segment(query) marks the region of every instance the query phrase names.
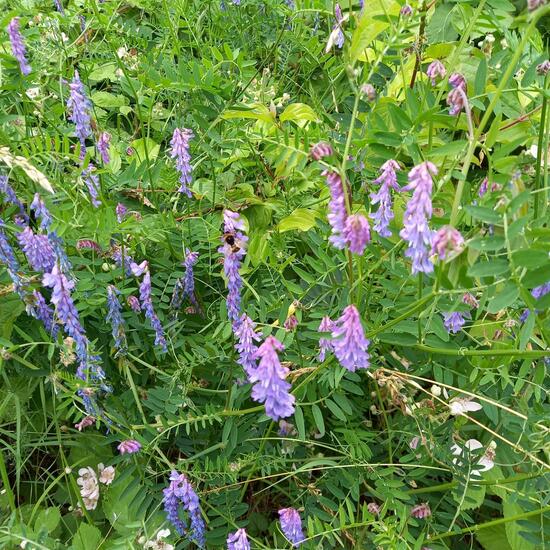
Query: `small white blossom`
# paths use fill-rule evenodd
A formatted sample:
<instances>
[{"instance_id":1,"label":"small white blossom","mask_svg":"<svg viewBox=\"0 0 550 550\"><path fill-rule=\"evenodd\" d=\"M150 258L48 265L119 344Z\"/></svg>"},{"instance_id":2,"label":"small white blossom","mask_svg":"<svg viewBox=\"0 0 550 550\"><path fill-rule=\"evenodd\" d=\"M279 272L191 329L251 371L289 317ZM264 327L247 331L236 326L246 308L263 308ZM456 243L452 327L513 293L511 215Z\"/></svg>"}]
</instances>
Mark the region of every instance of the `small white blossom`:
<instances>
[{"instance_id":1,"label":"small white blossom","mask_svg":"<svg viewBox=\"0 0 550 550\"><path fill-rule=\"evenodd\" d=\"M99 463L98 465L99 481L106 485L110 485L114 479L115 475L115 468L112 466L104 467L103 463Z\"/></svg>"},{"instance_id":2,"label":"small white blossom","mask_svg":"<svg viewBox=\"0 0 550 550\"><path fill-rule=\"evenodd\" d=\"M482 409L482 405L474 401L467 397L463 398L455 398L450 401L449 405L451 415L455 416L464 414L468 412L473 412L478 411Z\"/></svg>"},{"instance_id":3,"label":"small white blossom","mask_svg":"<svg viewBox=\"0 0 550 550\"><path fill-rule=\"evenodd\" d=\"M442 390L440 386L433 384L435 385L432 385L430 390L432 395L436 397L440 397L442 393Z\"/></svg>"},{"instance_id":4,"label":"small white blossom","mask_svg":"<svg viewBox=\"0 0 550 550\"><path fill-rule=\"evenodd\" d=\"M80 477L77 479L77 483L80 487L80 491L86 510L93 510L97 507L97 503L99 498L99 488L97 476L94 470L90 467L82 468L78 471Z\"/></svg>"},{"instance_id":5,"label":"small white blossom","mask_svg":"<svg viewBox=\"0 0 550 550\"><path fill-rule=\"evenodd\" d=\"M493 440L486 449L484 454L476 463L477 467L472 469L472 475L478 475L482 472L488 471L494 467L494 463L496 444ZM470 453L483 448L483 445L477 439L470 439L465 442L464 448L457 444L455 444L451 447L452 455L469 457ZM454 458L452 463L462 467L462 463L458 458Z\"/></svg>"},{"instance_id":6,"label":"small white blossom","mask_svg":"<svg viewBox=\"0 0 550 550\"><path fill-rule=\"evenodd\" d=\"M161 550L174 550L174 546L162 540L166 538L170 535L170 529L163 529L158 531L155 540L150 540L146 542L143 546L144 549Z\"/></svg>"}]
</instances>

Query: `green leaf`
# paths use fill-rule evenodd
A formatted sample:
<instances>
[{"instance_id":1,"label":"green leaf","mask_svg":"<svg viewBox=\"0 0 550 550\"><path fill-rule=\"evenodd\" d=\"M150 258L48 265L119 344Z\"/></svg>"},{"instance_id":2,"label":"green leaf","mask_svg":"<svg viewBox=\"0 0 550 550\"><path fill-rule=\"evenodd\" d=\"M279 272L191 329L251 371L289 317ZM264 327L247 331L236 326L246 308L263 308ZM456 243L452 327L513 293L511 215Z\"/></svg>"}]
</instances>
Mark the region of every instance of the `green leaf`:
<instances>
[{"instance_id":1,"label":"green leaf","mask_svg":"<svg viewBox=\"0 0 550 550\"><path fill-rule=\"evenodd\" d=\"M97 549L102 538L101 532L95 527L86 523L81 523L75 535L72 540L72 549L75 550L98 550Z\"/></svg>"},{"instance_id":2,"label":"green leaf","mask_svg":"<svg viewBox=\"0 0 550 550\"><path fill-rule=\"evenodd\" d=\"M131 142L130 145L134 150L140 164L141 163L146 162L148 156L149 161L155 160L158 156L160 149L160 145L156 143L153 139L149 138L141 138ZM147 149L147 155L145 154Z\"/></svg>"},{"instance_id":3,"label":"green leaf","mask_svg":"<svg viewBox=\"0 0 550 550\"><path fill-rule=\"evenodd\" d=\"M508 541L506 534L506 530L504 525L496 525L478 530L475 536L478 541L485 550L513 550Z\"/></svg>"},{"instance_id":4,"label":"green leaf","mask_svg":"<svg viewBox=\"0 0 550 550\"><path fill-rule=\"evenodd\" d=\"M305 440L306 436L305 424L304 419L303 412L300 406L296 406L294 416L298 433L299 439Z\"/></svg>"},{"instance_id":5,"label":"green leaf","mask_svg":"<svg viewBox=\"0 0 550 550\"><path fill-rule=\"evenodd\" d=\"M289 105L288 105L279 117L281 121L295 121L293 122L311 121L315 122L318 121L318 117L314 111L309 105L301 103L294 103Z\"/></svg>"},{"instance_id":6,"label":"green leaf","mask_svg":"<svg viewBox=\"0 0 550 550\"><path fill-rule=\"evenodd\" d=\"M497 212L490 208L480 206L468 205L464 207L464 210L474 218L478 219L484 222L491 224L499 224L503 221L501 215Z\"/></svg>"},{"instance_id":7,"label":"green leaf","mask_svg":"<svg viewBox=\"0 0 550 550\"><path fill-rule=\"evenodd\" d=\"M50 507L40 511L35 521L34 527L35 531L39 532L44 529L48 533L52 533L56 529L59 524L61 519L61 515L59 509L56 507Z\"/></svg>"},{"instance_id":8,"label":"green leaf","mask_svg":"<svg viewBox=\"0 0 550 550\"><path fill-rule=\"evenodd\" d=\"M129 101L125 96L121 95L115 95L108 92L102 91L97 91L92 94L91 98L94 105L103 108L111 109L118 108L128 105Z\"/></svg>"},{"instance_id":9,"label":"green leaf","mask_svg":"<svg viewBox=\"0 0 550 550\"><path fill-rule=\"evenodd\" d=\"M505 246L505 242L503 237L494 236L490 237L481 237L473 239L468 242L468 246L476 250L483 251L495 251L499 250Z\"/></svg>"},{"instance_id":10,"label":"green leaf","mask_svg":"<svg viewBox=\"0 0 550 550\"><path fill-rule=\"evenodd\" d=\"M279 232L284 232L292 230L308 231L315 226L315 221L319 214L315 211L308 209L298 208L289 215L281 220L278 225Z\"/></svg>"},{"instance_id":11,"label":"green leaf","mask_svg":"<svg viewBox=\"0 0 550 550\"><path fill-rule=\"evenodd\" d=\"M525 249L516 251L512 254L512 258L515 265L529 269L538 268L542 266L543 264L548 263L548 252L543 250L529 249Z\"/></svg>"},{"instance_id":12,"label":"green leaf","mask_svg":"<svg viewBox=\"0 0 550 550\"><path fill-rule=\"evenodd\" d=\"M360 19L354 32L352 38L349 53L352 62L356 62L367 48L382 31L389 27L389 23L384 21L374 20L373 15L381 12L375 8L374 11L365 10L363 15Z\"/></svg>"},{"instance_id":13,"label":"green leaf","mask_svg":"<svg viewBox=\"0 0 550 550\"><path fill-rule=\"evenodd\" d=\"M508 282L500 293L493 297L486 308L488 313L496 313L512 304L516 300L519 295L519 290L515 283L511 282Z\"/></svg>"},{"instance_id":14,"label":"green leaf","mask_svg":"<svg viewBox=\"0 0 550 550\"><path fill-rule=\"evenodd\" d=\"M312 412L317 429L321 437L325 435L325 426L323 417L322 412L318 405L314 404L311 407Z\"/></svg>"},{"instance_id":15,"label":"green leaf","mask_svg":"<svg viewBox=\"0 0 550 550\"><path fill-rule=\"evenodd\" d=\"M440 147L435 148L426 155L429 158L433 158L451 156L457 156L464 150L468 143L466 140L457 140L446 144Z\"/></svg>"},{"instance_id":16,"label":"green leaf","mask_svg":"<svg viewBox=\"0 0 550 550\"><path fill-rule=\"evenodd\" d=\"M506 272L509 268L509 264L507 260L501 259L496 259L485 262L479 262L468 269L468 276L473 277L495 276Z\"/></svg>"},{"instance_id":17,"label":"green leaf","mask_svg":"<svg viewBox=\"0 0 550 550\"><path fill-rule=\"evenodd\" d=\"M469 484L466 488L466 492L464 495L464 487L460 485L460 490L453 491L452 494L454 500L458 504L461 511L468 510L473 510L479 508L484 502L486 491L486 487L481 485L475 485Z\"/></svg>"},{"instance_id":18,"label":"green leaf","mask_svg":"<svg viewBox=\"0 0 550 550\"><path fill-rule=\"evenodd\" d=\"M256 103L257 104L245 105L240 105L238 108L226 110L220 117L224 119L252 119L259 120L270 123L274 123L274 116L266 106L262 104Z\"/></svg>"},{"instance_id":19,"label":"green leaf","mask_svg":"<svg viewBox=\"0 0 550 550\"><path fill-rule=\"evenodd\" d=\"M487 64L486 59L487 58L483 57L480 62L478 66L474 82L474 96L480 96L484 92L487 74Z\"/></svg>"}]
</instances>

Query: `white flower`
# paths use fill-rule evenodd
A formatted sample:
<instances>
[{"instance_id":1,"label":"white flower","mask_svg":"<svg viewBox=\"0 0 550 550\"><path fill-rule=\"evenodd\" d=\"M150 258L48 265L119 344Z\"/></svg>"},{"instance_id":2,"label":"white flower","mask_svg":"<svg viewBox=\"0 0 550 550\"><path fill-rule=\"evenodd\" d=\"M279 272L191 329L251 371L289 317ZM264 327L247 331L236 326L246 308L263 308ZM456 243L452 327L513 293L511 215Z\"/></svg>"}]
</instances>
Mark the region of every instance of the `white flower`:
<instances>
[{"instance_id":1,"label":"white flower","mask_svg":"<svg viewBox=\"0 0 550 550\"><path fill-rule=\"evenodd\" d=\"M477 467L472 469L472 475L478 475L482 472L488 471L494 467L494 461L496 444L493 440L486 449L484 454L479 459L476 463ZM450 448L454 456L463 456L470 459L470 456L473 452L483 448L483 446L477 439L470 439L465 442L464 448L457 444L455 444ZM458 458L454 458L452 463L462 467L462 463Z\"/></svg>"},{"instance_id":2,"label":"white flower","mask_svg":"<svg viewBox=\"0 0 550 550\"><path fill-rule=\"evenodd\" d=\"M467 397L463 398L455 398L450 401L449 405L451 415L457 416L469 412L474 412L482 409L481 405Z\"/></svg>"},{"instance_id":3,"label":"white flower","mask_svg":"<svg viewBox=\"0 0 550 550\"><path fill-rule=\"evenodd\" d=\"M93 510L96 508L99 497L99 487L96 473L90 466L85 468L81 468L78 472L80 477L77 479L77 483L80 487L80 491L86 510Z\"/></svg>"},{"instance_id":4,"label":"white flower","mask_svg":"<svg viewBox=\"0 0 550 550\"><path fill-rule=\"evenodd\" d=\"M110 485L114 479L115 475L115 469L112 465L105 468L103 463L98 464L99 480L102 483L106 485Z\"/></svg>"},{"instance_id":5,"label":"white flower","mask_svg":"<svg viewBox=\"0 0 550 550\"><path fill-rule=\"evenodd\" d=\"M440 386L433 384L435 385L432 385L430 390L433 396L434 395L436 397L440 397L442 392L442 390Z\"/></svg>"},{"instance_id":6,"label":"white flower","mask_svg":"<svg viewBox=\"0 0 550 550\"><path fill-rule=\"evenodd\" d=\"M163 529L158 532L155 540L150 540L146 542L143 546L144 549L161 550L174 550L174 546L168 543L163 541L162 539L167 538L170 534L170 529Z\"/></svg>"},{"instance_id":7,"label":"white flower","mask_svg":"<svg viewBox=\"0 0 550 550\"><path fill-rule=\"evenodd\" d=\"M38 87L33 87L26 90L26 94L30 99L34 99L38 97L40 94L40 88Z\"/></svg>"}]
</instances>

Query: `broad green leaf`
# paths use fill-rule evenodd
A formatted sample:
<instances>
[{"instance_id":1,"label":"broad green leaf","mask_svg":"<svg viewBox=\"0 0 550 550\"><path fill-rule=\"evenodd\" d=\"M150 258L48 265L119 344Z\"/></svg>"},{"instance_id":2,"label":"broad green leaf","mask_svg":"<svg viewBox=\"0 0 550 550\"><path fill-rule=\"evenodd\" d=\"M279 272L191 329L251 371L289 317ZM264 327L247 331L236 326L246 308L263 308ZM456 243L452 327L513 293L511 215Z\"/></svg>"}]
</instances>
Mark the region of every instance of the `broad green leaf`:
<instances>
[{"instance_id":1,"label":"broad green leaf","mask_svg":"<svg viewBox=\"0 0 550 550\"><path fill-rule=\"evenodd\" d=\"M298 208L289 215L281 220L278 225L279 232L284 232L292 230L308 231L315 226L315 221L319 214L315 211L302 208Z\"/></svg>"},{"instance_id":2,"label":"broad green leaf","mask_svg":"<svg viewBox=\"0 0 550 550\"><path fill-rule=\"evenodd\" d=\"M468 269L468 275L472 277L495 276L506 272L509 268L509 264L507 260L501 259L497 259L484 262L479 262Z\"/></svg>"},{"instance_id":3,"label":"broad green leaf","mask_svg":"<svg viewBox=\"0 0 550 550\"><path fill-rule=\"evenodd\" d=\"M352 62L357 61L361 55L381 32L389 27L389 23L384 21L376 20L372 17L383 13L382 6L378 7L381 1L374 1L369 4L369 9L365 10L357 25L352 37L349 53ZM388 12L395 11L392 7L398 2L385 2L388 6Z\"/></svg>"},{"instance_id":4,"label":"broad green leaf","mask_svg":"<svg viewBox=\"0 0 550 550\"><path fill-rule=\"evenodd\" d=\"M113 109L118 108L129 104L128 98L122 95L115 95L111 93L103 91L97 91L92 94L91 97L93 104L98 107L105 108L109 108Z\"/></svg>"},{"instance_id":5,"label":"broad green leaf","mask_svg":"<svg viewBox=\"0 0 550 550\"><path fill-rule=\"evenodd\" d=\"M98 550L97 549L102 538L101 532L95 527L86 523L81 523L75 535L72 540L72 549L75 550Z\"/></svg>"},{"instance_id":6,"label":"broad green leaf","mask_svg":"<svg viewBox=\"0 0 550 550\"><path fill-rule=\"evenodd\" d=\"M477 531L475 536L477 540L485 550L513 550L508 541L505 526L503 525L495 525Z\"/></svg>"},{"instance_id":7,"label":"broad green leaf","mask_svg":"<svg viewBox=\"0 0 550 550\"><path fill-rule=\"evenodd\" d=\"M40 511L35 521L34 528L37 533L43 529L48 533L52 533L56 529L59 524L61 519L61 515L59 509L56 507L50 507Z\"/></svg>"},{"instance_id":8,"label":"broad green leaf","mask_svg":"<svg viewBox=\"0 0 550 550\"><path fill-rule=\"evenodd\" d=\"M141 138L131 142L130 145L134 149L136 157L138 158L139 163L147 162L147 157L150 161L154 161L158 156L160 149L160 145L156 143L153 139L149 138Z\"/></svg>"},{"instance_id":9,"label":"broad green leaf","mask_svg":"<svg viewBox=\"0 0 550 550\"><path fill-rule=\"evenodd\" d=\"M249 105L243 105L238 108L226 110L220 117L224 119L249 119L260 120L269 123L274 123L274 117L270 110L263 104L256 103Z\"/></svg>"},{"instance_id":10,"label":"broad green leaf","mask_svg":"<svg viewBox=\"0 0 550 550\"><path fill-rule=\"evenodd\" d=\"M470 205L464 206L464 210L474 218L490 224L498 224L502 222L502 216L497 212L490 208L478 206Z\"/></svg>"},{"instance_id":11,"label":"broad green leaf","mask_svg":"<svg viewBox=\"0 0 550 550\"><path fill-rule=\"evenodd\" d=\"M314 404L311 407L311 408L315 423L320 436L324 436L325 432L325 426L323 417L322 412L318 405Z\"/></svg>"},{"instance_id":12,"label":"broad green leaf","mask_svg":"<svg viewBox=\"0 0 550 550\"><path fill-rule=\"evenodd\" d=\"M516 285L516 284L512 282L508 282L504 287L497 295L492 298L487 307L487 311L494 314L503 309L509 306L516 300L519 295L519 290Z\"/></svg>"},{"instance_id":13,"label":"broad green leaf","mask_svg":"<svg viewBox=\"0 0 550 550\"><path fill-rule=\"evenodd\" d=\"M549 256L547 251L532 249L530 248L516 251L512 254L512 258L515 265L529 269L538 268L549 262Z\"/></svg>"},{"instance_id":14,"label":"broad green leaf","mask_svg":"<svg viewBox=\"0 0 550 550\"><path fill-rule=\"evenodd\" d=\"M309 105L301 103L294 103L287 106L280 116L280 120L284 122L285 121L304 122L311 121L315 122L318 121L318 117L314 111Z\"/></svg>"}]
</instances>

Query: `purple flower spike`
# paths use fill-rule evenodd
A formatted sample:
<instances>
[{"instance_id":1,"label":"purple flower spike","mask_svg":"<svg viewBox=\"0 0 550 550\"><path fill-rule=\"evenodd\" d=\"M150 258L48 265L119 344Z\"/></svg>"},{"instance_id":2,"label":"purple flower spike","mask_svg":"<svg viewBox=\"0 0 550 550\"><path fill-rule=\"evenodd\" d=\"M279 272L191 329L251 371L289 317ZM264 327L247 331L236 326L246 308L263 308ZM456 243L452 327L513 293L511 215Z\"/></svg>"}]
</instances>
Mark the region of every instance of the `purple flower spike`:
<instances>
[{"instance_id":1,"label":"purple flower spike","mask_svg":"<svg viewBox=\"0 0 550 550\"><path fill-rule=\"evenodd\" d=\"M289 393L291 386L285 379L288 375L289 369L281 365L277 352L284 350L284 345L272 336L268 336L258 349L255 356L260 358L258 367L253 371L250 377L250 382L254 384L252 391L252 399L265 405L266 415L275 421L291 416L294 412L295 397Z\"/></svg>"},{"instance_id":2,"label":"purple flower spike","mask_svg":"<svg viewBox=\"0 0 550 550\"><path fill-rule=\"evenodd\" d=\"M280 519L281 530L287 539L296 547L300 546L305 539L302 529L301 520L299 513L295 508L285 508L278 511Z\"/></svg>"},{"instance_id":3,"label":"purple flower spike","mask_svg":"<svg viewBox=\"0 0 550 550\"><path fill-rule=\"evenodd\" d=\"M154 343L162 348L163 352L167 352L167 345L162 325L153 307L151 289L151 279L149 269L147 268L143 276L142 282L139 287L140 295L141 305L145 313L146 318L148 318L153 329L156 335Z\"/></svg>"},{"instance_id":4,"label":"purple flower spike","mask_svg":"<svg viewBox=\"0 0 550 550\"><path fill-rule=\"evenodd\" d=\"M338 173L330 171L324 171L323 174L326 178L327 184L329 187L331 198L328 205L328 214L327 218L332 229L332 233L329 240L337 249L344 249L346 245L346 240L344 236L345 225L347 213L344 194L344 190L341 179Z\"/></svg>"},{"instance_id":5,"label":"purple flower spike","mask_svg":"<svg viewBox=\"0 0 550 550\"><path fill-rule=\"evenodd\" d=\"M449 83L453 88L449 93L446 101L449 106L449 113L451 116L455 116L459 114L465 106L467 102L467 97L466 95L467 87L465 78L460 73L453 73L449 78Z\"/></svg>"},{"instance_id":6,"label":"purple flower spike","mask_svg":"<svg viewBox=\"0 0 550 550\"><path fill-rule=\"evenodd\" d=\"M13 249L7 238L4 229L6 227L4 222L0 217L0 262L6 265L7 272L13 283L15 292L20 296L22 300L25 300L27 295L27 291L23 282L19 274L20 266Z\"/></svg>"},{"instance_id":7,"label":"purple flower spike","mask_svg":"<svg viewBox=\"0 0 550 550\"><path fill-rule=\"evenodd\" d=\"M332 352L334 349L332 340L325 337L319 338L319 351L318 358L319 362L323 362L325 360L327 352ZM336 328L336 324L328 316L324 316L322 319L318 329L319 332L326 333L330 332L331 334Z\"/></svg>"},{"instance_id":8,"label":"purple flower spike","mask_svg":"<svg viewBox=\"0 0 550 550\"><path fill-rule=\"evenodd\" d=\"M346 220L343 234L348 244L349 249L352 253L360 255L364 253L367 243L370 242L370 229L368 221L364 216L357 214L348 216Z\"/></svg>"},{"instance_id":9,"label":"purple flower spike","mask_svg":"<svg viewBox=\"0 0 550 550\"><path fill-rule=\"evenodd\" d=\"M99 192L100 186L99 181L99 177L94 173L95 167L91 162L83 173L83 179L86 186L88 190L91 202L95 209L101 205L101 201L99 199Z\"/></svg>"},{"instance_id":10,"label":"purple flower spike","mask_svg":"<svg viewBox=\"0 0 550 550\"><path fill-rule=\"evenodd\" d=\"M177 281L174 290L171 301L171 307L178 309L180 308L185 298L188 297L190 301L198 311L199 306L194 293L194 265L197 263L199 254L196 252L192 252L188 249L186 249L186 257L183 264L185 268L185 273L183 277Z\"/></svg>"},{"instance_id":11,"label":"purple flower spike","mask_svg":"<svg viewBox=\"0 0 550 550\"><path fill-rule=\"evenodd\" d=\"M360 368L368 368L370 365L369 360L368 347L370 342L365 336L357 308L352 304L345 308L342 315L336 322L336 326L332 332L334 353L340 364L348 370L352 372Z\"/></svg>"},{"instance_id":12,"label":"purple flower spike","mask_svg":"<svg viewBox=\"0 0 550 550\"><path fill-rule=\"evenodd\" d=\"M111 324L112 330L112 335L114 339L117 352L114 357L120 354L125 354L127 349L125 330L125 322L121 315L122 307L117 296L121 293L112 285L108 285L107 290L107 297L108 313L105 319Z\"/></svg>"},{"instance_id":13,"label":"purple flower spike","mask_svg":"<svg viewBox=\"0 0 550 550\"><path fill-rule=\"evenodd\" d=\"M24 76L30 74L31 68L26 59L26 50L22 35L21 34L19 28L19 17L14 17L7 26L7 30L11 44L12 51L13 55L19 63L21 72Z\"/></svg>"},{"instance_id":14,"label":"purple flower spike","mask_svg":"<svg viewBox=\"0 0 550 550\"><path fill-rule=\"evenodd\" d=\"M115 211L118 223L122 223L123 220L126 215L127 211L127 209L125 205L121 203L118 203L115 209Z\"/></svg>"},{"instance_id":15,"label":"purple flower spike","mask_svg":"<svg viewBox=\"0 0 550 550\"><path fill-rule=\"evenodd\" d=\"M242 260L246 252L246 245L248 238L244 234L245 226L243 221L238 214L229 210L224 210L224 235L222 238L222 246L217 250L224 255L224 271L227 281L228 294L226 299L228 318L234 325L238 323L240 315L241 300L242 278L239 272Z\"/></svg>"},{"instance_id":16,"label":"purple flower spike","mask_svg":"<svg viewBox=\"0 0 550 550\"><path fill-rule=\"evenodd\" d=\"M446 329L449 333L455 334L459 332L465 323L465 320L462 313L458 312L451 312L447 313L442 313L444 321L444 325Z\"/></svg>"},{"instance_id":17,"label":"purple flower spike","mask_svg":"<svg viewBox=\"0 0 550 550\"><path fill-rule=\"evenodd\" d=\"M431 254L436 255L442 260L446 259L450 253L453 255L457 255L463 250L464 244L464 239L458 230L450 226L443 226L433 236Z\"/></svg>"},{"instance_id":18,"label":"purple flower spike","mask_svg":"<svg viewBox=\"0 0 550 550\"><path fill-rule=\"evenodd\" d=\"M435 86L438 78L443 79L446 74L446 70L443 64L438 60L434 60L428 67L426 71L427 76L431 79L432 86Z\"/></svg>"},{"instance_id":19,"label":"purple flower spike","mask_svg":"<svg viewBox=\"0 0 550 550\"><path fill-rule=\"evenodd\" d=\"M256 324L245 314L243 314L235 330L235 335L238 341L235 347L239 355L237 363L242 366L249 380L257 365L256 356L258 348L254 342L261 341L261 335L256 330Z\"/></svg>"},{"instance_id":20,"label":"purple flower spike","mask_svg":"<svg viewBox=\"0 0 550 550\"><path fill-rule=\"evenodd\" d=\"M61 0L54 0L54 1L57 11L63 15L64 15L64 11L63 6L61 2Z\"/></svg>"},{"instance_id":21,"label":"purple flower spike","mask_svg":"<svg viewBox=\"0 0 550 550\"><path fill-rule=\"evenodd\" d=\"M380 185L380 190L376 193L370 193L372 204L379 204L378 211L370 216L375 222L373 229L382 237L388 237L392 235L389 229L389 225L394 216L392 209L392 203L391 190L401 191L397 182L396 171L401 169L399 165L395 160L391 159L383 164L380 169L380 176L373 182Z\"/></svg>"},{"instance_id":22,"label":"purple flower spike","mask_svg":"<svg viewBox=\"0 0 550 550\"><path fill-rule=\"evenodd\" d=\"M23 219L24 225L28 224L29 219L26 213L25 207L18 197L14 190L9 183L9 180L7 176L0 176L0 193L5 195L4 201L15 206L19 209L19 215Z\"/></svg>"},{"instance_id":23,"label":"purple flower spike","mask_svg":"<svg viewBox=\"0 0 550 550\"><path fill-rule=\"evenodd\" d=\"M110 160L109 151L111 136L108 132L102 132L97 143L97 148L101 156L102 160L105 165L109 164Z\"/></svg>"},{"instance_id":24,"label":"purple flower spike","mask_svg":"<svg viewBox=\"0 0 550 550\"><path fill-rule=\"evenodd\" d=\"M54 311L49 307L41 293L37 290L33 290L34 306L32 309L32 315L43 323L45 330L55 339L59 330L58 326L54 320Z\"/></svg>"},{"instance_id":25,"label":"purple flower spike","mask_svg":"<svg viewBox=\"0 0 550 550\"><path fill-rule=\"evenodd\" d=\"M241 528L235 532L230 534L227 539L227 550L250 550L250 544L248 540L247 534L245 529Z\"/></svg>"},{"instance_id":26,"label":"purple flower spike","mask_svg":"<svg viewBox=\"0 0 550 550\"><path fill-rule=\"evenodd\" d=\"M171 472L169 486L163 490L164 497L163 500L168 521L170 521L180 535L188 534L190 538L201 548L205 546L205 535L206 527L201 515L199 499L193 488L184 474L180 474L176 471ZM188 516L190 523L190 529L188 532L186 523L181 520L179 514L179 508L180 504Z\"/></svg>"},{"instance_id":27,"label":"purple flower spike","mask_svg":"<svg viewBox=\"0 0 550 550\"><path fill-rule=\"evenodd\" d=\"M335 32L334 44L340 49L344 46L345 36L342 29L342 25L344 18L340 7L337 2L335 5L335 20L336 18L335 24L333 28L333 32Z\"/></svg>"},{"instance_id":28,"label":"purple flower spike","mask_svg":"<svg viewBox=\"0 0 550 550\"><path fill-rule=\"evenodd\" d=\"M134 440L125 440L120 443L117 447L118 451L122 454L132 454L136 453L141 449L141 445L138 441Z\"/></svg>"},{"instance_id":29,"label":"purple flower spike","mask_svg":"<svg viewBox=\"0 0 550 550\"><path fill-rule=\"evenodd\" d=\"M75 134L79 139L81 145L80 156L81 161L85 158L86 152L86 139L92 135L90 120L90 114L91 104L85 93L84 87L79 77L78 71L75 70L74 77L70 85L70 96L67 102L67 106L70 114L69 118L75 125Z\"/></svg>"},{"instance_id":30,"label":"purple flower spike","mask_svg":"<svg viewBox=\"0 0 550 550\"><path fill-rule=\"evenodd\" d=\"M319 142L311 147L310 155L313 159L317 161L325 157L333 154L332 146L328 143L324 142Z\"/></svg>"},{"instance_id":31,"label":"purple flower spike","mask_svg":"<svg viewBox=\"0 0 550 550\"><path fill-rule=\"evenodd\" d=\"M432 232L427 224L432 216L432 202L431 198L433 185L432 176L437 174L437 168L431 163L426 161L415 167L408 173L409 184L403 188L404 191L413 190L413 195L408 203L404 217L404 226L399 235L410 244L404 255L412 259L412 274L421 272L428 273L433 271L433 265L429 260L428 251L432 241Z\"/></svg>"},{"instance_id":32,"label":"purple flower spike","mask_svg":"<svg viewBox=\"0 0 550 550\"><path fill-rule=\"evenodd\" d=\"M175 128L171 142L171 157L176 159L176 167L180 174L180 187L178 191L192 198L192 193L189 187L192 181L192 167L190 163L191 157L189 151L189 142L194 136L192 130L185 128Z\"/></svg>"},{"instance_id":33,"label":"purple flower spike","mask_svg":"<svg viewBox=\"0 0 550 550\"><path fill-rule=\"evenodd\" d=\"M45 204L38 193L36 193L30 206L35 215L40 221L40 228L43 230L48 231L50 227L52 222L52 218L50 213Z\"/></svg>"},{"instance_id":34,"label":"purple flower spike","mask_svg":"<svg viewBox=\"0 0 550 550\"><path fill-rule=\"evenodd\" d=\"M21 248L27 258L29 264L34 271L47 273L51 271L56 261L56 256L51 244L47 236L42 234L35 234L28 225L22 232L17 235L18 240Z\"/></svg>"}]
</instances>

